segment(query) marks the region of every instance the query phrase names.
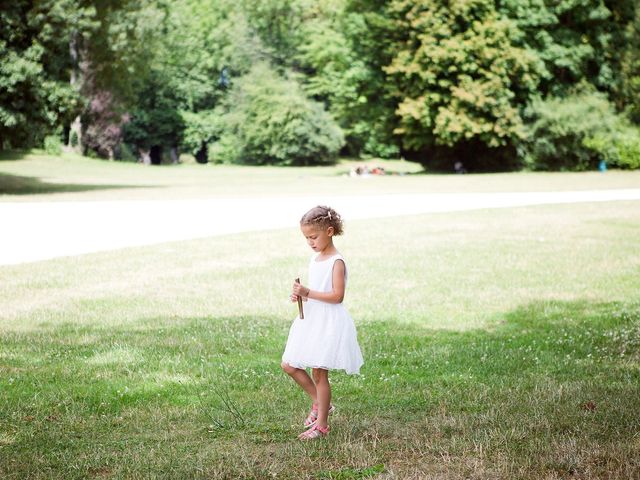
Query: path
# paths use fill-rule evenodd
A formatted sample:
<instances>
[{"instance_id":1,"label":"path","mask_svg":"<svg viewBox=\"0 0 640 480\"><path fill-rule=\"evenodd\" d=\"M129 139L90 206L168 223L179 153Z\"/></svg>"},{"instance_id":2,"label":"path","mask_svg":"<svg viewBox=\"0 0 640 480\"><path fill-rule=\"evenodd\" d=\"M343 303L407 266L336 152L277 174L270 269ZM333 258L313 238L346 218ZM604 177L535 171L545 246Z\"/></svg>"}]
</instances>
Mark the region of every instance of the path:
<instances>
[{"instance_id":1,"label":"path","mask_svg":"<svg viewBox=\"0 0 640 480\"><path fill-rule=\"evenodd\" d=\"M127 201L0 203L0 216L2 228L0 235L0 265L9 265L100 251L241 232L294 227L303 212L315 204L330 204L348 220L428 213L549 204L630 200L640 200L640 189L604 190L552 192L418 194L398 194L354 196L229 199L211 199L159 201Z\"/></svg>"}]
</instances>

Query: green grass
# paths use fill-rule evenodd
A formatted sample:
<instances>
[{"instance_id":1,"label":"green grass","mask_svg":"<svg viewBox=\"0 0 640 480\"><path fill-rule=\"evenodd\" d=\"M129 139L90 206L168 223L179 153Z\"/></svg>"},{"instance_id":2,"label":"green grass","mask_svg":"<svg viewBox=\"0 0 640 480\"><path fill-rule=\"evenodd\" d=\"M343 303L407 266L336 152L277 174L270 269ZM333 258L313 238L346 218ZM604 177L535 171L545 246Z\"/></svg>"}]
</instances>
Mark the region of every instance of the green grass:
<instances>
[{"instance_id":1,"label":"green grass","mask_svg":"<svg viewBox=\"0 0 640 480\"><path fill-rule=\"evenodd\" d=\"M334 167L260 167L187 164L157 167L84 158L72 155L55 157L36 152L7 152L0 154L0 201L42 201L152 199L302 195L329 195L360 194L521 191L576 190L640 187L640 171L622 171L570 173L515 173L468 175L428 175L421 173L421 166L413 162L372 160L365 162L344 160ZM385 176L372 176L365 178L351 178L347 175L353 166L364 163L384 166L390 174Z\"/></svg>"},{"instance_id":2,"label":"green grass","mask_svg":"<svg viewBox=\"0 0 640 480\"><path fill-rule=\"evenodd\" d=\"M332 419L332 434L325 440L304 444L295 440L309 403L280 369L279 361L296 307L286 301L291 280L303 272L310 252L296 228L164 244L0 268L0 477L9 479L92 478L281 478L286 479L367 478L636 479L640 477L640 249L640 202L615 202L480 211L349 222L338 246L349 262L350 281L345 300L357 325L365 362L361 377L331 374L337 414Z\"/></svg>"}]
</instances>

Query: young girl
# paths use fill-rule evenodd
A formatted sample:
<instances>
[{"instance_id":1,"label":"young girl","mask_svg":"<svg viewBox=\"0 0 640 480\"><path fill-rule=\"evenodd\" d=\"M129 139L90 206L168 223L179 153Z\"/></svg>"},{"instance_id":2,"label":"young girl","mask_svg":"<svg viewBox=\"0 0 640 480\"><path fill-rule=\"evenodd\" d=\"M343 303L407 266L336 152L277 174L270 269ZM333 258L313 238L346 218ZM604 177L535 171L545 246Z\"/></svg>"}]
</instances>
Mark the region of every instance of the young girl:
<instances>
[{"instance_id":1,"label":"young girl","mask_svg":"<svg viewBox=\"0 0 640 480\"><path fill-rule=\"evenodd\" d=\"M343 304L347 275L345 262L333 243L333 237L343 233L342 218L332 209L321 205L308 211L301 219L300 228L309 245L316 254L312 256L309 266L308 287L298 283L293 284L291 302L297 302L299 297L305 301L303 320L298 316L292 324L282 360L282 368L312 399L312 408L304 423L305 430L298 438L304 440L325 437L329 433L328 416L335 409L331 403L331 392L327 371L341 369L350 374L357 374L363 362L353 321ZM307 374L306 368L312 368L312 378Z\"/></svg>"}]
</instances>

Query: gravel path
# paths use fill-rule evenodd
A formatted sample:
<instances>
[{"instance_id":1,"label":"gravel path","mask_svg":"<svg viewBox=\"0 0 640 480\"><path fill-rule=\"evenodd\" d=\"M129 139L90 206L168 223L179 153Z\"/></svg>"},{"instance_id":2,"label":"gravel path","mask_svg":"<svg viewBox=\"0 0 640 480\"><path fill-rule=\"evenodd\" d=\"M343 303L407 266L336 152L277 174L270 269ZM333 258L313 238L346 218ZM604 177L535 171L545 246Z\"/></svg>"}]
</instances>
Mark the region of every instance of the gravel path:
<instances>
[{"instance_id":1,"label":"gravel path","mask_svg":"<svg viewBox=\"0 0 640 480\"><path fill-rule=\"evenodd\" d=\"M157 201L106 201L82 202L0 203L0 217L3 231L0 235L0 265L9 265L108 250L240 232L264 230L296 226L300 216L309 208L317 204L331 205L348 220L453 211L583 202L603 202L625 200L640 200L640 188L604 190L552 192L420 194L397 194L357 196L266 198L262 199L212 199Z\"/></svg>"}]
</instances>

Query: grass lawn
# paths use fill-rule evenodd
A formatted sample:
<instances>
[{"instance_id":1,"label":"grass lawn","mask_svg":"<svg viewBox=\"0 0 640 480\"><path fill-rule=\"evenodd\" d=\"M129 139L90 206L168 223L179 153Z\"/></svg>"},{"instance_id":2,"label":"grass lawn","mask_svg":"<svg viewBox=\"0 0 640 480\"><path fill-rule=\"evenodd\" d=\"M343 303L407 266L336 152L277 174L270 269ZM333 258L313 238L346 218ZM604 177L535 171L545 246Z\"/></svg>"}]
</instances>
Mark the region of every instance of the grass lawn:
<instances>
[{"instance_id":1,"label":"grass lawn","mask_svg":"<svg viewBox=\"0 0 640 480\"><path fill-rule=\"evenodd\" d=\"M305 444L296 440L310 403L278 367L295 307L286 300L293 277L303 276L310 252L297 228L225 236L0 267L0 479L64 479L105 478L299 479L639 479L640 471L640 202L609 202L462 212L346 222L346 234L336 242L349 264L350 278L345 301L356 322L365 361L360 377L336 372L331 375L336 413L329 438ZM86 160L31 157L0 161L0 179L15 190L2 201L87 200L136 196L237 194L226 182L252 181L246 171L263 180L246 187L248 194L278 195L277 180L292 182L283 193L300 193L295 170L183 166L156 169ZM407 179L407 188L474 189L543 189L550 184L570 189L634 186L636 173L610 172L605 175L522 174L450 176L411 175L359 181L356 192L392 191ZM324 185L334 185L343 165L324 169L298 169ZM66 177L63 170L47 168L46 161L75 164ZM17 191L8 175L24 179L24 192Z\"/></svg>"},{"instance_id":2,"label":"grass lawn","mask_svg":"<svg viewBox=\"0 0 640 480\"><path fill-rule=\"evenodd\" d=\"M468 175L424 175L420 165L412 162L371 160L366 162L342 161L334 167L264 167L187 164L157 167L121 162L111 162L68 155L55 157L40 153L5 152L0 155L0 201L58 201L81 200L162 199L299 195L323 193L329 195L351 194L481 192L574 190L618 188L640 188L640 171L623 171L568 173L511 173ZM351 179L348 174L352 167L363 164L384 166L390 175Z\"/></svg>"}]
</instances>

